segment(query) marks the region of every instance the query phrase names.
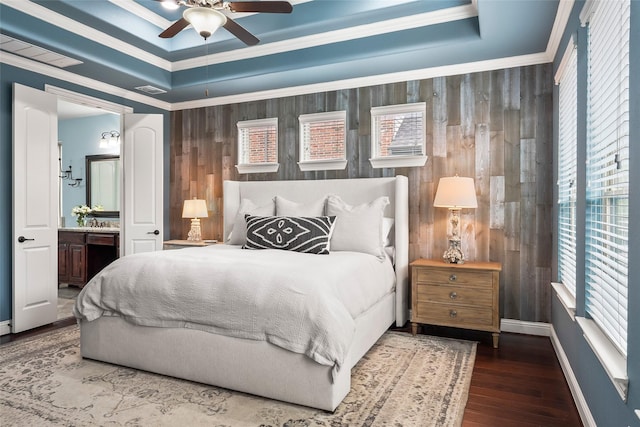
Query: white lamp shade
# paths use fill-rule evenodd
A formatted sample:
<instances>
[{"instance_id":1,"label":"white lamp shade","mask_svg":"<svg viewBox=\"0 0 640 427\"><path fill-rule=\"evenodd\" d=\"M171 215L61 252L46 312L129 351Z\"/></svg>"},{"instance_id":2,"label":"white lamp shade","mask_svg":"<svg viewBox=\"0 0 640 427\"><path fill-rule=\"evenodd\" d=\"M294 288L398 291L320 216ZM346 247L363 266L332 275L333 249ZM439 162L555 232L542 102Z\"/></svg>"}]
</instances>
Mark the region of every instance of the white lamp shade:
<instances>
[{"instance_id":1,"label":"white lamp shade","mask_svg":"<svg viewBox=\"0 0 640 427\"><path fill-rule=\"evenodd\" d=\"M445 207L454 209L471 208L477 208L477 202L473 178L454 176L456 177L446 177L440 178L434 201L434 207Z\"/></svg>"},{"instance_id":2,"label":"white lamp shade","mask_svg":"<svg viewBox=\"0 0 640 427\"><path fill-rule=\"evenodd\" d=\"M183 218L204 218L208 217L208 213L206 204L205 200L199 199L184 200L182 215Z\"/></svg>"},{"instance_id":3,"label":"white lamp shade","mask_svg":"<svg viewBox=\"0 0 640 427\"><path fill-rule=\"evenodd\" d=\"M209 37L219 28L225 24L227 19L224 14L216 10L206 7L191 7L193 8L186 9L183 14L184 19L188 21L201 36L205 39Z\"/></svg>"}]
</instances>

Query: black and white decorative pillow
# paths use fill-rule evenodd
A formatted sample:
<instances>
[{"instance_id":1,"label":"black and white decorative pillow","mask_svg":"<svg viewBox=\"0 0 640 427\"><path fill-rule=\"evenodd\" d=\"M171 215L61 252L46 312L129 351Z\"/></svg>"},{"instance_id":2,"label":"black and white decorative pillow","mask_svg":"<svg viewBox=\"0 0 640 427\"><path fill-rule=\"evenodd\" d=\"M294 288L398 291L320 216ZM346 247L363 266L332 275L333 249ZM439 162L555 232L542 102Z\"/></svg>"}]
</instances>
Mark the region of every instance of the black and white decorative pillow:
<instances>
[{"instance_id":1,"label":"black and white decorative pillow","mask_svg":"<svg viewBox=\"0 0 640 427\"><path fill-rule=\"evenodd\" d=\"M305 217L263 216L255 216L247 214L245 218L247 226L247 239L243 249L278 249L317 254L329 254L329 241L335 220L335 216Z\"/></svg>"}]
</instances>

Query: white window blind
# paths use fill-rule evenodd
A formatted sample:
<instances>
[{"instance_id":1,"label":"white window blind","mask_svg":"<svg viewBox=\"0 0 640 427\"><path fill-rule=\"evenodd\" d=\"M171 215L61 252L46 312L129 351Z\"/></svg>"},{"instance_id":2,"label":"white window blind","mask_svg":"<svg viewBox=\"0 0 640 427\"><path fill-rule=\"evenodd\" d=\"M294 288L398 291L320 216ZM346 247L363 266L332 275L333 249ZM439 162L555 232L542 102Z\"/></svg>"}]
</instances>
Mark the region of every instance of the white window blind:
<instances>
[{"instance_id":1,"label":"white window blind","mask_svg":"<svg viewBox=\"0 0 640 427\"><path fill-rule=\"evenodd\" d=\"M571 48L568 52L567 62L559 81L559 131L558 164L558 279L575 298L576 294L576 196L577 162L577 51L571 41Z\"/></svg>"},{"instance_id":2,"label":"white window blind","mask_svg":"<svg viewBox=\"0 0 640 427\"><path fill-rule=\"evenodd\" d=\"M238 169L241 173L258 172L264 172L277 170L278 148L278 118L270 118L268 119L262 119L237 122L238 134Z\"/></svg>"},{"instance_id":3,"label":"white window blind","mask_svg":"<svg viewBox=\"0 0 640 427\"><path fill-rule=\"evenodd\" d=\"M376 107L371 108L371 150L372 156L370 160L374 168L383 167L403 167L422 166L426 162L425 145L426 133L425 129L426 103L421 103L404 104Z\"/></svg>"},{"instance_id":4,"label":"white window blind","mask_svg":"<svg viewBox=\"0 0 640 427\"><path fill-rule=\"evenodd\" d=\"M589 20L588 73L588 116L586 214L586 260L586 311L624 356L627 351L628 244L629 128L629 42L630 0L599 2Z\"/></svg>"},{"instance_id":5,"label":"white window blind","mask_svg":"<svg viewBox=\"0 0 640 427\"><path fill-rule=\"evenodd\" d=\"M321 113L299 115L300 131L300 167L304 170L343 169L346 165L346 111L337 111Z\"/></svg>"}]
</instances>

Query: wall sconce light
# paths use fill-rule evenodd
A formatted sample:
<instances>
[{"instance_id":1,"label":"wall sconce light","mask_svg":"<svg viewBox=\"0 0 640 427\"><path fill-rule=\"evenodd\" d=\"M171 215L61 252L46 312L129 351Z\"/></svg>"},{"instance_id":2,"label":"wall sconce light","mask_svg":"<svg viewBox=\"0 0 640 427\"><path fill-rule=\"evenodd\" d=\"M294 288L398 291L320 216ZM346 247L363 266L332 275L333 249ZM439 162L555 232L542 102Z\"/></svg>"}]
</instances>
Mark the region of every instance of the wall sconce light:
<instances>
[{"instance_id":1,"label":"wall sconce light","mask_svg":"<svg viewBox=\"0 0 640 427\"><path fill-rule=\"evenodd\" d=\"M74 187L79 187L81 183L82 179L83 178L73 178L72 170L72 166L70 164L68 168L68 169L63 171L62 168L62 164L61 159L59 159L60 171L61 174L58 176L63 180L69 180L73 182L68 183L69 186Z\"/></svg>"},{"instance_id":2,"label":"wall sconce light","mask_svg":"<svg viewBox=\"0 0 640 427\"><path fill-rule=\"evenodd\" d=\"M205 200L193 198L193 199L184 201L182 214L182 218L191 218L191 228L188 234L187 240L192 241L198 241L202 240L201 233L200 218L204 218L209 217Z\"/></svg>"},{"instance_id":3,"label":"wall sconce light","mask_svg":"<svg viewBox=\"0 0 640 427\"><path fill-rule=\"evenodd\" d=\"M99 148L106 148L115 146L120 143L119 137L120 139L120 133L114 130L112 131L102 132L101 137L99 141Z\"/></svg>"},{"instance_id":4,"label":"wall sconce light","mask_svg":"<svg viewBox=\"0 0 640 427\"><path fill-rule=\"evenodd\" d=\"M444 260L449 263L464 264L465 258L461 246L460 231L459 233L460 211L463 208L477 208L477 202L473 178L461 177L457 176L451 177L440 178L434 202L434 207L445 207L449 209L450 220L451 224L451 235L448 237L449 245L443 256Z\"/></svg>"}]
</instances>

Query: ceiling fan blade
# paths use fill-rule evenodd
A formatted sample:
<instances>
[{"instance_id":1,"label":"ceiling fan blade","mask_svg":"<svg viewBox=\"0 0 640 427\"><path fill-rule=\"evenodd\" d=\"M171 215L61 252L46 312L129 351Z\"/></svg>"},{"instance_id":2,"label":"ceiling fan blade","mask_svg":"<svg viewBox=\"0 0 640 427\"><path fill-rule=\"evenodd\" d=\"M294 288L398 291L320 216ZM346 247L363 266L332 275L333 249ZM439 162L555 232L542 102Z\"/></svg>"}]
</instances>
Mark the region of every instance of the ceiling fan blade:
<instances>
[{"instance_id":1,"label":"ceiling fan blade","mask_svg":"<svg viewBox=\"0 0 640 427\"><path fill-rule=\"evenodd\" d=\"M159 37L164 38L169 38L173 37L185 28L190 24L185 18L181 18L170 26L159 35Z\"/></svg>"},{"instance_id":2,"label":"ceiling fan blade","mask_svg":"<svg viewBox=\"0 0 640 427\"><path fill-rule=\"evenodd\" d=\"M226 23L222 26L227 30L239 39L246 44L250 46L257 44L260 40L257 38L233 20L231 18L227 17Z\"/></svg>"},{"instance_id":3,"label":"ceiling fan blade","mask_svg":"<svg viewBox=\"0 0 640 427\"><path fill-rule=\"evenodd\" d=\"M242 1L238 2L230 2L229 7L232 12L251 12L274 13L291 13L293 9L292 5L286 1Z\"/></svg>"}]
</instances>

